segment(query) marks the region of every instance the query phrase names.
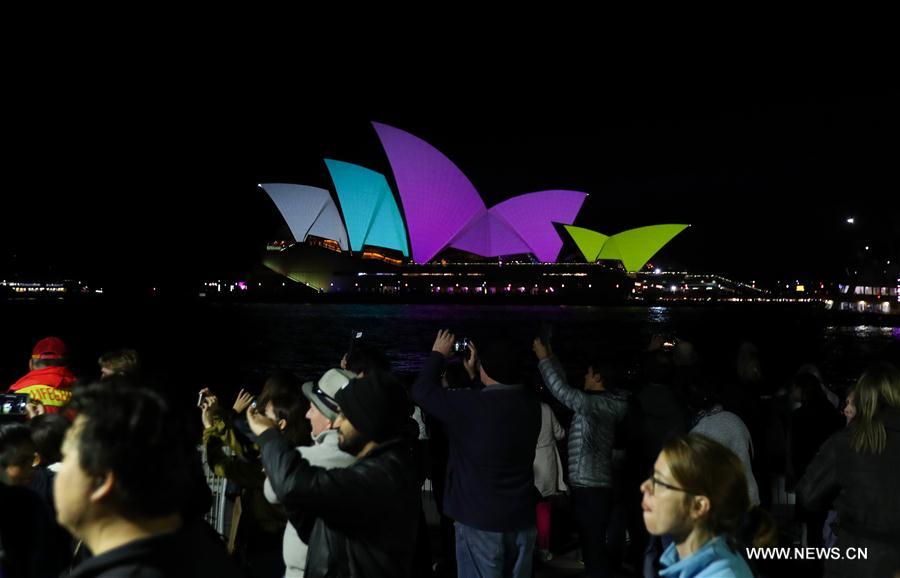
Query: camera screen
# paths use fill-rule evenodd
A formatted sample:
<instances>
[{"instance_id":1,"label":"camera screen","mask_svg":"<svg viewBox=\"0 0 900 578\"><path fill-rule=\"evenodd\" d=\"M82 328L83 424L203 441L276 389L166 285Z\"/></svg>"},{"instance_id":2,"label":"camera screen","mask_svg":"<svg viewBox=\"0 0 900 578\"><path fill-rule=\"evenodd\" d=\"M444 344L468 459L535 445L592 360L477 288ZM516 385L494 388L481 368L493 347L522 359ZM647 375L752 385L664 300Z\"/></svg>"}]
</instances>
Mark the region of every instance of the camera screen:
<instances>
[{"instance_id":1,"label":"camera screen","mask_svg":"<svg viewBox=\"0 0 900 578\"><path fill-rule=\"evenodd\" d=\"M0 410L2 410L2 415L22 415L26 413L26 411L28 396L23 394L6 394L2 396L2 406L0 406Z\"/></svg>"}]
</instances>

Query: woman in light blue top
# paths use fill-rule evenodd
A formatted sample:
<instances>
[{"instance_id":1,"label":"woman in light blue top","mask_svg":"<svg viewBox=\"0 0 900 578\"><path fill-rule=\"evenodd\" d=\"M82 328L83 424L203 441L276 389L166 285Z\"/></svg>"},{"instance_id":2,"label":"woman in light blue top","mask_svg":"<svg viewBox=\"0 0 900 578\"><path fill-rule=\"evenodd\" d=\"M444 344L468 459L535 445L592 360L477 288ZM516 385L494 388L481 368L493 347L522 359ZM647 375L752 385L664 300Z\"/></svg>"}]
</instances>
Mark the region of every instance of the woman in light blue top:
<instances>
[{"instance_id":1,"label":"woman in light blue top","mask_svg":"<svg viewBox=\"0 0 900 578\"><path fill-rule=\"evenodd\" d=\"M734 453L719 443L699 434L677 436L666 442L656 461L650 478L641 485L644 523L649 533L656 536L670 535L674 540L660 557L660 575L666 578L751 578L753 574L739 551L735 537L743 519L754 518L759 522L751 543L754 547L774 543L775 529L771 517L759 510L748 516L751 507L745 475L741 461Z\"/></svg>"}]
</instances>

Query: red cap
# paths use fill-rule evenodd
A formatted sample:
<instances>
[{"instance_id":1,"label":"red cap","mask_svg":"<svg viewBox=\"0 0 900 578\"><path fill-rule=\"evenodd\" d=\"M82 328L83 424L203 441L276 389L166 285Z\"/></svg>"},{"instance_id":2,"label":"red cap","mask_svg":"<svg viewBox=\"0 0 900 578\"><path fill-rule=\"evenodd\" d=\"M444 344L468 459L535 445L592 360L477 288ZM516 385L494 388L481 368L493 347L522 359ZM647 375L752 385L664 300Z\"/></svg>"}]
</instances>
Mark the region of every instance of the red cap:
<instances>
[{"instance_id":1,"label":"red cap","mask_svg":"<svg viewBox=\"0 0 900 578\"><path fill-rule=\"evenodd\" d=\"M38 341L32 352L32 359L58 359L67 356L67 349L65 344L60 338L51 336Z\"/></svg>"}]
</instances>

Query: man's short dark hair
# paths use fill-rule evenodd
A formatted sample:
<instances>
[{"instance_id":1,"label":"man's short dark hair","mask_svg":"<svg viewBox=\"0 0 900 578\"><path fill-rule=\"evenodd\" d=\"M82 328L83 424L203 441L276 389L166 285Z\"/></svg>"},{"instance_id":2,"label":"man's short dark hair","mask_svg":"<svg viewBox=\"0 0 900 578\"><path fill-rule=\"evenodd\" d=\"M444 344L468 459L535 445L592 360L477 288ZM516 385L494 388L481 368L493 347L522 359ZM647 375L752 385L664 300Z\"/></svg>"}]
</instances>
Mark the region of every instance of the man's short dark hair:
<instances>
[{"instance_id":1,"label":"man's short dark hair","mask_svg":"<svg viewBox=\"0 0 900 578\"><path fill-rule=\"evenodd\" d=\"M11 465L30 466L34 458L35 447L32 441L30 429L27 425L19 423L0 424L0 467L4 468Z\"/></svg>"},{"instance_id":2,"label":"man's short dark hair","mask_svg":"<svg viewBox=\"0 0 900 578\"><path fill-rule=\"evenodd\" d=\"M361 345L356 347L347 355L347 369L357 374L383 373L390 372L391 369L389 360L385 353L380 349L371 345Z\"/></svg>"},{"instance_id":3,"label":"man's short dark hair","mask_svg":"<svg viewBox=\"0 0 900 578\"><path fill-rule=\"evenodd\" d=\"M190 444L184 422L176 418L165 400L155 392L141 388L124 389L101 384L94 384L78 390L71 403L71 407L81 419L78 443L81 467L88 475L100 477L111 471L116 477L111 499L123 515L133 517L160 517L183 510L190 492L193 461L197 458L195 450Z\"/></svg>"},{"instance_id":4,"label":"man's short dark hair","mask_svg":"<svg viewBox=\"0 0 900 578\"><path fill-rule=\"evenodd\" d=\"M478 350L478 358L485 373L492 379L504 384L517 384L522 383L522 371L523 367L522 356L523 348L518 348L508 339L501 338L489 341L484 344L476 343Z\"/></svg>"},{"instance_id":5,"label":"man's short dark hair","mask_svg":"<svg viewBox=\"0 0 900 578\"><path fill-rule=\"evenodd\" d=\"M606 388L610 388L615 387L619 380L619 370L614 364L610 362L609 357L605 355L594 355L588 359L588 365L592 370L595 376L599 376L602 380Z\"/></svg>"},{"instance_id":6,"label":"man's short dark hair","mask_svg":"<svg viewBox=\"0 0 900 578\"><path fill-rule=\"evenodd\" d=\"M133 375L138 373L140 369L140 360L137 351L129 348L125 348L106 352L99 357L98 364L101 368L106 368L117 374L128 375Z\"/></svg>"},{"instance_id":7,"label":"man's short dark hair","mask_svg":"<svg viewBox=\"0 0 900 578\"><path fill-rule=\"evenodd\" d=\"M472 384L471 380L465 368L461 362L451 362L446 364L444 376L447 382L447 387L450 389L458 389L471 388Z\"/></svg>"},{"instance_id":8,"label":"man's short dark hair","mask_svg":"<svg viewBox=\"0 0 900 578\"><path fill-rule=\"evenodd\" d=\"M61 447L65 433L71 423L63 414L45 414L36 416L30 421L31 437L36 449L42 460L42 464L47 465L61 461Z\"/></svg>"}]
</instances>

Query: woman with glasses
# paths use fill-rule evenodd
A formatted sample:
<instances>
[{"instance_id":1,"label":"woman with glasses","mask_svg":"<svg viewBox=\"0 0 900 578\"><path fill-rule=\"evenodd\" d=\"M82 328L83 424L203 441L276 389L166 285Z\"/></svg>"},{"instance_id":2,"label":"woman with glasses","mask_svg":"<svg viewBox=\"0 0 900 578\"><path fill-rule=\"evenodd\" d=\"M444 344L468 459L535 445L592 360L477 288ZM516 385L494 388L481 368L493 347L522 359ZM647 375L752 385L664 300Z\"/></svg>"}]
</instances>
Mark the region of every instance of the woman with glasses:
<instances>
[{"instance_id":1,"label":"woman with glasses","mask_svg":"<svg viewBox=\"0 0 900 578\"><path fill-rule=\"evenodd\" d=\"M664 444L649 478L641 484L643 517L648 532L655 536L669 535L673 541L660 557L660 575L664 577L694 578L719 577L747 578L753 575L742 555L737 533L744 530L752 518L755 526L750 545L759 546L774 542L774 525L769 515L755 507L750 514L751 506L743 465L734 453L715 441L696 433L674 437Z\"/></svg>"}]
</instances>

